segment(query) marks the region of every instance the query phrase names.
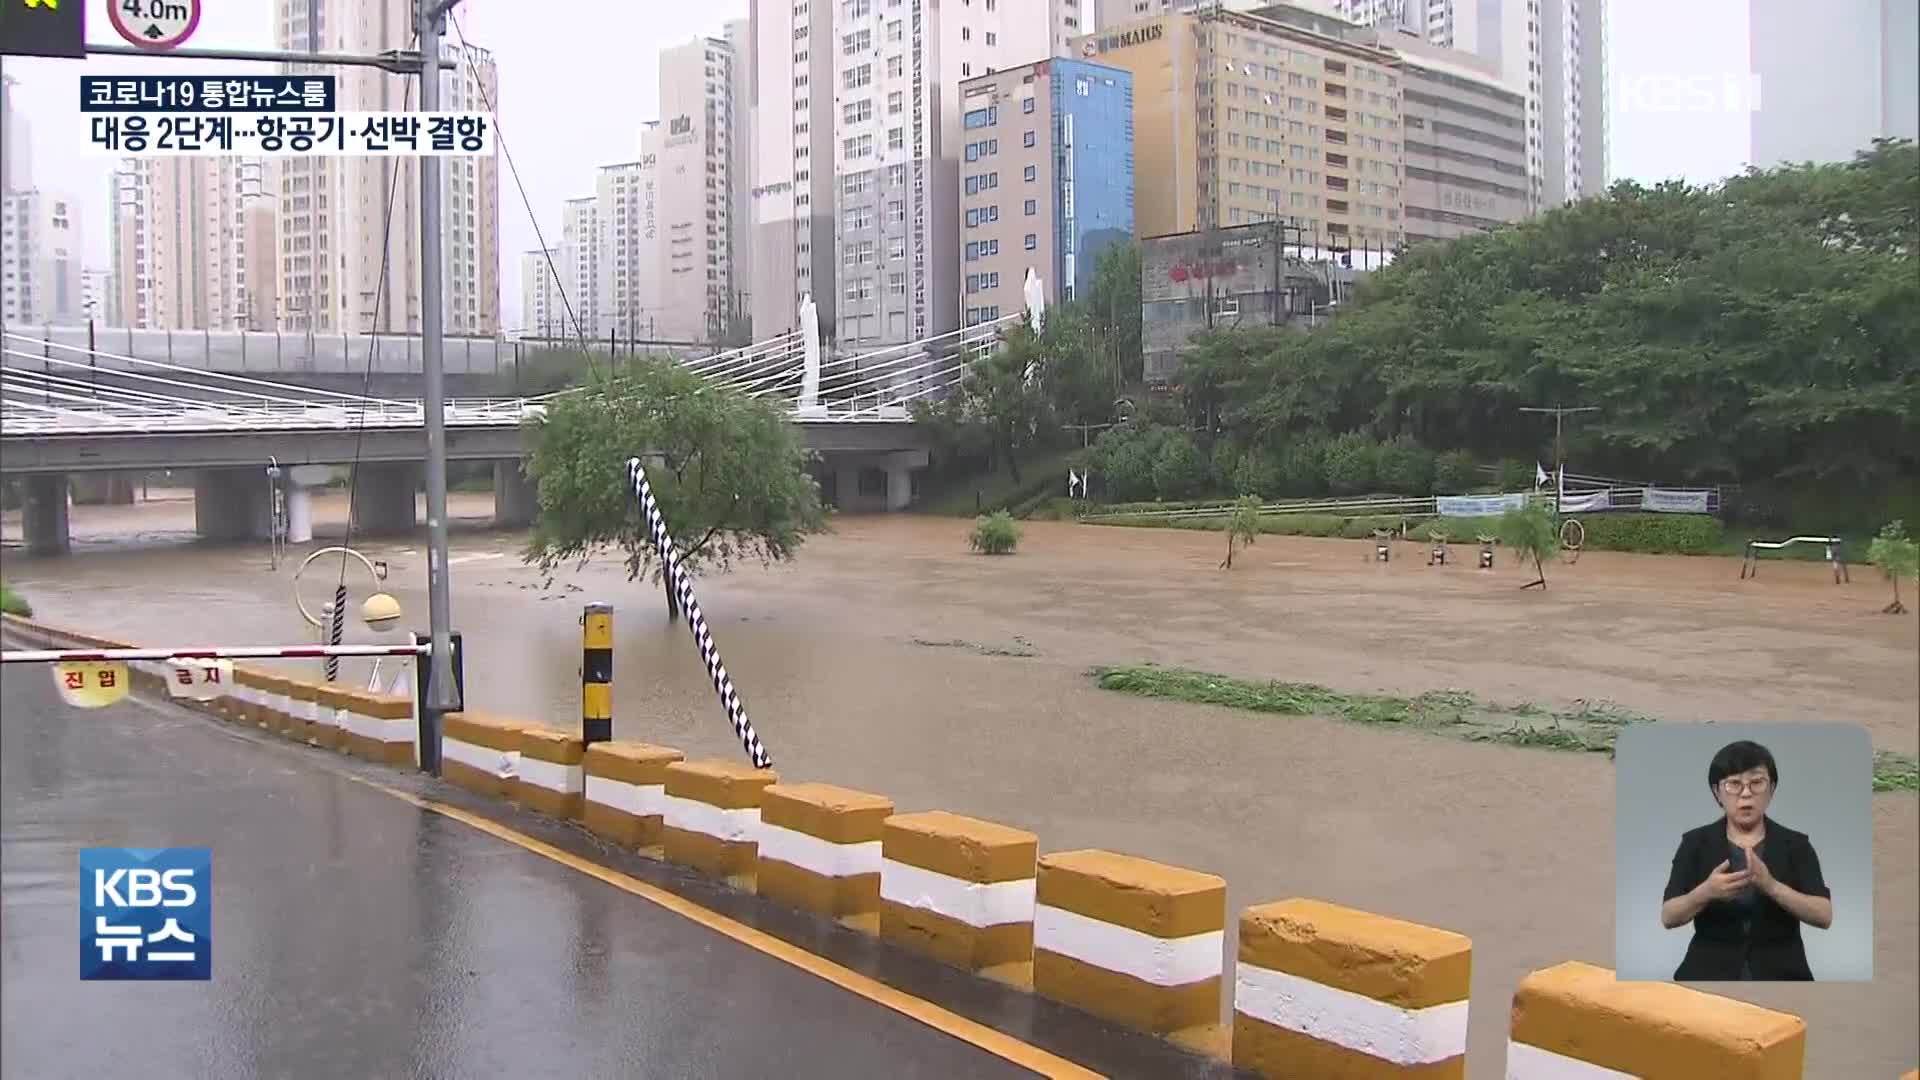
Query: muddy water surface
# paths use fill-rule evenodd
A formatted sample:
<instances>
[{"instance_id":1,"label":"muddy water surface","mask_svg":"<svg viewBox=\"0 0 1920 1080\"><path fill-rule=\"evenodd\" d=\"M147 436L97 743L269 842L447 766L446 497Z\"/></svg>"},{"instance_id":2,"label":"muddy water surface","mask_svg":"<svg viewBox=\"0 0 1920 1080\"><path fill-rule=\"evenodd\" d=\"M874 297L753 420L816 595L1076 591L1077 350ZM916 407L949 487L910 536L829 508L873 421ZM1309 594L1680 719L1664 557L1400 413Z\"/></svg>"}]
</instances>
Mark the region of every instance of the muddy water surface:
<instances>
[{"instance_id":1,"label":"muddy water surface","mask_svg":"<svg viewBox=\"0 0 1920 1080\"><path fill-rule=\"evenodd\" d=\"M945 808L1034 829L1046 850L1109 847L1224 875L1233 907L1304 894L1462 931L1476 942L1470 1076L1499 1074L1509 996L1523 972L1572 958L1611 965L1613 773L1608 758L1468 743L1322 720L1268 716L1115 695L1092 687L1088 667L1146 661L1400 695L1456 687L1502 702L1605 701L1665 720L1815 720L1866 725L1878 746L1913 753L1920 738L1916 621L1878 615L1886 586L1865 571L1834 587L1820 564L1768 563L1757 581L1738 581L1738 561L1587 554L1574 566L1549 567L1550 590L1521 593L1522 569L1474 570L1464 547L1461 565L1430 569L1416 544L1379 566L1366 543L1266 537L1222 572L1219 534L1034 524L1013 558L966 555L963 520L845 518L786 567L743 567L698 586L715 637L781 774L884 792L904 809ZM590 599L616 604L615 735L675 745L695 755L739 756L685 629L667 622L658 588L628 581L611 561L562 570L549 586L518 558L520 536L467 530L453 542L454 620L466 637L470 703L563 726L578 721L579 607ZM79 556L53 564L7 559L7 572L50 621L142 641L231 642L247 637L306 639L288 598L288 567L270 570L265 547L217 549L152 542L191 529L191 503L74 510ZM1809 1076L1897 1075L1920 1059L1912 1018L1920 1008L1920 800L1906 793L1876 796L1876 983L1736 990L1741 997L1800 1013L1810 1023ZM424 559L417 542L364 545L388 562L410 625L425 626ZM485 518L485 495L455 498L455 517ZM322 529L341 517L337 498L317 508Z\"/></svg>"}]
</instances>

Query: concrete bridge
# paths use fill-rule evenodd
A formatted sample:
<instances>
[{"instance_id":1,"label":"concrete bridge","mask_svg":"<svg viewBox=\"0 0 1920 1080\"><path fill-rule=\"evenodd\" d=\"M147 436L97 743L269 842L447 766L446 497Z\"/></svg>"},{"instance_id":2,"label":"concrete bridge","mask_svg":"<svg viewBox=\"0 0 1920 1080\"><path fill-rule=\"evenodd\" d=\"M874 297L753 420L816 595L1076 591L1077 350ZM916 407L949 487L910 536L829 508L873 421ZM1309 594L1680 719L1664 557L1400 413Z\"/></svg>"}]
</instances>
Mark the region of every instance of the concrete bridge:
<instances>
[{"instance_id":1,"label":"concrete bridge","mask_svg":"<svg viewBox=\"0 0 1920 1080\"><path fill-rule=\"evenodd\" d=\"M332 478L334 466L355 464L353 521L364 535L411 531L425 453L424 406L419 400L282 381L283 366L249 374L171 361L57 340L51 333L6 331L0 377L0 477L23 480L28 551L54 555L68 550L68 511L74 479L126 499L132 487L108 476L159 469L194 471L198 532L208 539L265 538L272 534L276 486L285 502L287 539L298 544L310 538L310 490ZM955 387L968 364L996 346L1001 331L1034 311L903 345L824 359L810 304L803 309L803 328L749 346L681 362L719 386L785 402L819 459L823 495L842 510L899 510L911 502L913 470L927 465L928 444L909 419L912 401L935 399ZM534 397L457 397L447 401L444 414L448 460L494 462L496 521L509 527L530 523L537 504L521 464L529 450L528 430L562 392ZM362 358L363 375L380 371L382 347L376 340ZM408 377L418 355L389 357L392 376ZM248 372L246 353L207 351L202 360L225 354ZM342 381L351 369L309 372Z\"/></svg>"}]
</instances>

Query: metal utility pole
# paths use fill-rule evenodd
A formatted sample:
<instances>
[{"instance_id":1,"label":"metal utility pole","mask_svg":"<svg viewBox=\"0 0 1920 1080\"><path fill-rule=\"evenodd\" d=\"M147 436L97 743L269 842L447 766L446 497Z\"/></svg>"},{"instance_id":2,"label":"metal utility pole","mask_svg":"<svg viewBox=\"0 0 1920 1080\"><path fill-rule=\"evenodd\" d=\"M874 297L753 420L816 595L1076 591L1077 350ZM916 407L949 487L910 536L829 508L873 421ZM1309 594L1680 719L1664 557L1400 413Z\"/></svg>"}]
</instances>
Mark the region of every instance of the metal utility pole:
<instances>
[{"instance_id":1,"label":"metal utility pole","mask_svg":"<svg viewBox=\"0 0 1920 1080\"><path fill-rule=\"evenodd\" d=\"M1564 417L1569 414L1598 411L1598 407L1573 407L1555 406L1553 407L1521 407L1517 410L1524 413L1553 414L1555 418L1556 497L1555 508L1555 516L1557 517L1564 502L1564 475L1565 454L1563 432Z\"/></svg>"},{"instance_id":2,"label":"metal utility pole","mask_svg":"<svg viewBox=\"0 0 1920 1080\"><path fill-rule=\"evenodd\" d=\"M444 339L442 296L442 219L441 162L433 155L420 157L422 265L422 348L426 450L429 623L432 646L424 712L435 760L428 763L424 746L422 764L437 774L442 713L460 708L453 670L447 552L447 492L445 432ZM441 39L446 14L456 0L419 0L420 105L425 115L439 110Z\"/></svg>"}]
</instances>

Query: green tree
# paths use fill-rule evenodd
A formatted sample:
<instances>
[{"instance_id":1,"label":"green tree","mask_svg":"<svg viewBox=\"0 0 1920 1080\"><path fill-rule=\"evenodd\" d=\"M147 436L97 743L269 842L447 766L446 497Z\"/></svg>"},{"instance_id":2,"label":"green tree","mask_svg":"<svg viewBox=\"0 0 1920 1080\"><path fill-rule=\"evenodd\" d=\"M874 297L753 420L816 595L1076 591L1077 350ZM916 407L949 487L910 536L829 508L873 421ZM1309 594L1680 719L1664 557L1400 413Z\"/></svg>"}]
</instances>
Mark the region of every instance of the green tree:
<instances>
[{"instance_id":1,"label":"green tree","mask_svg":"<svg viewBox=\"0 0 1920 1080\"><path fill-rule=\"evenodd\" d=\"M1227 536L1227 555L1220 568L1230 570L1236 546L1244 547L1253 545L1259 532L1259 520L1262 503L1259 495L1250 493L1241 496L1235 503L1228 521Z\"/></svg>"},{"instance_id":2,"label":"green tree","mask_svg":"<svg viewBox=\"0 0 1920 1080\"><path fill-rule=\"evenodd\" d=\"M651 568L660 577L657 555L628 483L627 460L638 455L646 462L648 482L673 539L677 562L690 573L727 569L737 560L782 561L792 558L808 534L822 530L825 516L811 472L812 458L797 429L775 402L721 389L674 361L643 357L626 364L619 373L602 376L586 391L549 400L545 419L536 423L528 475L537 483L539 509L526 557L550 574L558 564L612 548L623 552L631 580Z\"/></svg>"},{"instance_id":3,"label":"green tree","mask_svg":"<svg viewBox=\"0 0 1920 1080\"><path fill-rule=\"evenodd\" d=\"M1378 483L1385 491L1406 496L1422 496L1430 493L1433 487L1434 455L1411 438L1403 435L1377 448Z\"/></svg>"},{"instance_id":4,"label":"green tree","mask_svg":"<svg viewBox=\"0 0 1920 1080\"><path fill-rule=\"evenodd\" d=\"M1151 467L1155 495L1164 500L1175 500L1204 494L1210 485L1211 469L1208 460L1188 433L1181 431L1166 431L1162 436Z\"/></svg>"},{"instance_id":5,"label":"green tree","mask_svg":"<svg viewBox=\"0 0 1920 1080\"><path fill-rule=\"evenodd\" d=\"M1523 559L1531 557L1536 566L1536 579L1521 588L1539 587L1544 591L1546 587L1544 563L1558 557L1559 542L1552 513L1544 502L1532 501L1523 507L1506 511L1498 521L1496 534L1503 544L1512 549Z\"/></svg>"},{"instance_id":6,"label":"green tree","mask_svg":"<svg viewBox=\"0 0 1920 1080\"><path fill-rule=\"evenodd\" d=\"M1000 345L967 366L955 395L934 405L914 404L912 415L950 445L985 445L996 460L1004 463L1014 484L1022 483L1019 459L1034 447L1058 435L1052 408L1046 392L1047 354L1043 339L1024 323L1005 331Z\"/></svg>"},{"instance_id":7,"label":"green tree","mask_svg":"<svg viewBox=\"0 0 1920 1080\"><path fill-rule=\"evenodd\" d=\"M1883 609L1883 613L1902 614L1907 610L1901 599L1899 584L1902 578L1913 579L1920 576L1920 544L1909 537L1902 521L1895 520L1884 527L1870 545L1867 558L1870 563L1879 567L1892 583L1894 599Z\"/></svg>"},{"instance_id":8,"label":"green tree","mask_svg":"<svg viewBox=\"0 0 1920 1080\"><path fill-rule=\"evenodd\" d=\"M1307 497L1321 495L1326 489L1326 469L1325 456L1328 443L1316 435L1309 434L1296 439L1287 445L1280 458L1280 492L1288 496Z\"/></svg>"},{"instance_id":9,"label":"green tree","mask_svg":"<svg viewBox=\"0 0 1920 1080\"><path fill-rule=\"evenodd\" d=\"M1111 502L1128 502L1152 499L1155 495L1154 465L1162 443L1171 429L1149 424L1131 423L1105 431L1094 447L1094 460Z\"/></svg>"},{"instance_id":10,"label":"green tree","mask_svg":"<svg viewBox=\"0 0 1920 1080\"><path fill-rule=\"evenodd\" d=\"M1377 476L1378 447L1358 432L1349 432L1334 439L1327 447L1325 453L1325 471L1328 487L1335 495L1354 495L1366 493L1374 486Z\"/></svg>"},{"instance_id":11,"label":"green tree","mask_svg":"<svg viewBox=\"0 0 1920 1080\"><path fill-rule=\"evenodd\" d=\"M1437 494L1466 494L1480 485L1480 476L1474 456L1468 451L1455 450L1439 454L1435 460L1433 488Z\"/></svg>"},{"instance_id":12,"label":"green tree","mask_svg":"<svg viewBox=\"0 0 1920 1080\"><path fill-rule=\"evenodd\" d=\"M1117 387L1137 384L1143 377L1141 317L1141 264L1139 247L1130 240L1107 244L1096 257L1093 276L1082 306L1111 358L1113 378Z\"/></svg>"}]
</instances>

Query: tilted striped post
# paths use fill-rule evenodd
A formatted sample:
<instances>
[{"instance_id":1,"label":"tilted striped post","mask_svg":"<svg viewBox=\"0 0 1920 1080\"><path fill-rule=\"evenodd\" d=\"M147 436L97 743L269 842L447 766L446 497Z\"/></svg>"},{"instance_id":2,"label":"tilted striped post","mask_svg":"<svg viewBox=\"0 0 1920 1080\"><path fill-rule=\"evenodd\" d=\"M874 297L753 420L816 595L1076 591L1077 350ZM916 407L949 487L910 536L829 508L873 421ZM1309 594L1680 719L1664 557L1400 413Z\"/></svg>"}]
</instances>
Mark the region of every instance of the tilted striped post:
<instances>
[{"instance_id":1,"label":"tilted striped post","mask_svg":"<svg viewBox=\"0 0 1920 1080\"><path fill-rule=\"evenodd\" d=\"M1472 942L1459 934L1315 900L1291 899L1247 908L1240 922L1232 1037L1232 1064L1265 1077L1427 1077L1457 1080L1464 1077Z\"/></svg>"},{"instance_id":2,"label":"tilted striped post","mask_svg":"<svg viewBox=\"0 0 1920 1080\"><path fill-rule=\"evenodd\" d=\"M697 600L694 596L690 578L680 566L665 523L653 495L640 459L636 457L628 461L630 481L648 525L648 530L667 579L737 736L754 766L763 769L771 767L771 757L761 743L748 718L714 643Z\"/></svg>"},{"instance_id":3,"label":"tilted striped post","mask_svg":"<svg viewBox=\"0 0 1920 1080\"><path fill-rule=\"evenodd\" d=\"M1797 1016L1670 983L1617 981L1613 970L1571 961L1529 974L1520 982L1513 999L1506 1076L1512 1080L1611 1080L1627 1076L1647 1080L1798 1080L1803 1074L1807 1025Z\"/></svg>"},{"instance_id":4,"label":"tilted striped post","mask_svg":"<svg viewBox=\"0 0 1920 1080\"><path fill-rule=\"evenodd\" d=\"M588 745L612 740L612 718L611 701L613 660L612 605L595 601L586 605L582 617L582 739Z\"/></svg>"}]
</instances>

